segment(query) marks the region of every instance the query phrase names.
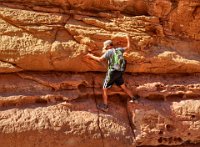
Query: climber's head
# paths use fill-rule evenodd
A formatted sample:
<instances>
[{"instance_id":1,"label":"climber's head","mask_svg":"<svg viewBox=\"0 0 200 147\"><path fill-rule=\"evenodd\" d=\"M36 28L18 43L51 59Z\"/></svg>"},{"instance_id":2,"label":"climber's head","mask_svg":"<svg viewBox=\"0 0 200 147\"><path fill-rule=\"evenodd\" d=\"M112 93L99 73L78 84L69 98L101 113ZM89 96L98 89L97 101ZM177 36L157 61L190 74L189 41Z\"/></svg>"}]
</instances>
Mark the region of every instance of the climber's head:
<instances>
[{"instance_id":1,"label":"climber's head","mask_svg":"<svg viewBox=\"0 0 200 147\"><path fill-rule=\"evenodd\" d=\"M102 44L104 44L103 49L108 49L113 48L113 44L112 40L107 40Z\"/></svg>"}]
</instances>

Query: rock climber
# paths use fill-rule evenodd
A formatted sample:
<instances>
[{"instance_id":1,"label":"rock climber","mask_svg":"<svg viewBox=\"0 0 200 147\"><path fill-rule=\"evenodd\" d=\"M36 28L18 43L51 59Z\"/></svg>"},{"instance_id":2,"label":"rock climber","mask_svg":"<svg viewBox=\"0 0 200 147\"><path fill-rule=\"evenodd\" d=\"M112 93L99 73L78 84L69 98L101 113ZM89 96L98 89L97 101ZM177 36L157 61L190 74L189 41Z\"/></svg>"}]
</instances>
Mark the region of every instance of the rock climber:
<instances>
[{"instance_id":1,"label":"rock climber","mask_svg":"<svg viewBox=\"0 0 200 147\"><path fill-rule=\"evenodd\" d=\"M115 84L123 89L124 92L128 94L131 99L130 102L134 102L137 103L138 101L137 102L138 97L133 95L131 91L127 88L124 82L123 75L126 65L126 61L124 58L123 53L130 48L130 39L129 35L126 35L127 42L127 46L122 48L121 47L117 47L119 48L114 47L113 42L112 40L106 40L103 45L103 50L107 50L106 51L103 55L99 57L94 55L90 53L87 54L86 57L90 58L99 62L101 62L106 59L108 62L108 69L103 85L103 103L97 105L97 108L105 112L109 111L108 110L108 95L107 93L109 88L111 88L113 84Z\"/></svg>"}]
</instances>

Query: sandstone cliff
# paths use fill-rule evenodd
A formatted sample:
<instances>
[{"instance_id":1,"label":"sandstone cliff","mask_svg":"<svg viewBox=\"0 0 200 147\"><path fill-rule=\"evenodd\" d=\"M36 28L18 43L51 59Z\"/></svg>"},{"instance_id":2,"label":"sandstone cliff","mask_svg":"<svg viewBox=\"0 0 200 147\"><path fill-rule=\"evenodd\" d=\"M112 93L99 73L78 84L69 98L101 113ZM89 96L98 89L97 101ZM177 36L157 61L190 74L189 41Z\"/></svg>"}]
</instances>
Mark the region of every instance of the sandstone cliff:
<instances>
[{"instance_id":1,"label":"sandstone cliff","mask_svg":"<svg viewBox=\"0 0 200 147\"><path fill-rule=\"evenodd\" d=\"M0 130L0 143L2 147L28 147L39 146L58 147L97 146L101 147L120 146L139 146L162 145L199 146L200 138L200 73L200 1L196 0L70 0L0 0ZM103 53L102 44L106 39L112 39L115 46L126 46L126 33L130 34L131 48L125 55L128 62L126 73L124 77L129 88L141 97L138 104L129 103L128 98L119 88L114 86L109 92L109 112L105 113L98 110L95 105L101 102L101 89L106 69L106 63L100 63L85 58L85 54L89 52L99 56Z\"/></svg>"}]
</instances>

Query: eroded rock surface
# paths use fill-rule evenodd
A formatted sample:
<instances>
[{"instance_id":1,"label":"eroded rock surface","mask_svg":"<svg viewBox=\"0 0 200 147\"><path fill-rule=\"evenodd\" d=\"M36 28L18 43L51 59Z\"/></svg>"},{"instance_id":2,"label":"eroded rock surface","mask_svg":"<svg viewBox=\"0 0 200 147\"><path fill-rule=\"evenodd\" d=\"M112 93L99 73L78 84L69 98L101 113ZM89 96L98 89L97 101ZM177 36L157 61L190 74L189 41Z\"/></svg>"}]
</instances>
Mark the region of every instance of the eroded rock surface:
<instances>
[{"instance_id":1,"label":"eroded rock surface","mask_svg":"<svg viewBox=\"0 0 200 147\"><path fill-rule=\"evenodd\" d=\"M74 147L81 146L97 146L101 147L120 146L178 145L183 146L197 146L200 141L200 109L200 74L200 58L199 54L200 46L200 2L196 0L90 0L7 0L0 2L0 128L0 143L2 147L15 146L19 147L48 146L70 146ZM109 92L109 111L105 113L98 110L95 106L101 102L101 89L106 69L106 63L99 63L84 57L89 52L100 56L105 52L102 48L103 42L111 38L116 46L125 46L127 42L125 34L129 34L131 42L131 49L126 52L125 56L128 62L126 73L124 77L126 83L133 93L139 95L140 99L138 104L128 102L128 98L122 90L114 86Z\"/></svg>"},{"instance_id":2,"label":"eroded rock surface","mask_svg":"<svg viewBox=\"0 0 200 147\"><path fill-rule=\"evenodd\" d=\"M23 72L14 74L5 74L0 76L0 96L1 116L0 120L1 136L2 140L0 142L4 146L10 145L9 142L16 142L16 146L32 146L30 142L36 142L36 146L42 145L77 146L81 144L84 146L92 146L95 144L98 146L113 146L156 145L180 145L186 142L195 143L199 141L199 94L199 75L167 75L155 75L151 74L147 75L125 75L126 83L129 88L140 96L139 104L129 103L128 98L118 87L114 86L109 93L109 111L106 113L100 111L96 108L96 104L101 103L101 87L104 76L100 73L73 74L56 72L37 73L33 72ZM27 135L31 135L22 145L20 142ZM13 137L17 133L18 138ZM51 144L47 143L51 139ZM47 134L48 138L43 137ZM192 79L189 81L186 79Z\"/></svg>"},{"instance_id":3,"label":"eroded rock surface","mask_svg":"<svg viewBox=\"0 0 200 147\"><path fill-rule=\"evenodd\" d=\"M112 1L104 0L100 6L100 1L54 1L50 2L40 1L40 3L33 1L27 1L17 1L8 1L0 3L1 54L0 59L1 63L0 72L15 72L23 70L33 70L46 71L50 70L63 71L76 71L80 72L89 71L105 71L104 66L91 60L85 60L84 56L88 51L98 55L102 54L102 42L108 39L113 39L116 46L123 46L127 44L124 35L129 34L131 38L131 49L126 55L129 65L127 71L130 72L165 73L191 73L200 71L199 66L199 31L199 2L194 0L188 1L181 0L172 2L168 0L161 1L157 0L151 1Z\"/></svg>"}]
</instances>

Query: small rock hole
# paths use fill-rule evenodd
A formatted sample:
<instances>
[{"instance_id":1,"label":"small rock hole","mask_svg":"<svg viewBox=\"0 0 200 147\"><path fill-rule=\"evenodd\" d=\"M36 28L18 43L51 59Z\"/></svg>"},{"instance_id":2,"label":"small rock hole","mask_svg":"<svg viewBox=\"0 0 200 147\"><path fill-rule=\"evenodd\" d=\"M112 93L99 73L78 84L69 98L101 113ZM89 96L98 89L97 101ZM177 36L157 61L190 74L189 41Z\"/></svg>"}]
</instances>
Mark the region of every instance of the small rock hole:
<instances>
[{"instance_id":1,"label":"small rock hole","mask_svg":"<svg viewBox=\"0 0 200 147\"><path fill-rule=\"evenodd\" d=\"M163 131L161 129L159 132L159 135L162 135L163 133Z\"/></svg>"},{"instance_id":2,"label":"small rock hole","mask_svg":"<svg viewBox=\"0 0 200 147\"><path fill-rule=\"evenodd\" d=\"M163 138L161 136L158 140L159 143L162 143L163 142Z\"/></svg>"},{"instance_id":3,"label":"small rock hole","mask_svg":"<svg viewBox=\"0 0 200 147\"><path fill-rule=\"evenodd\" d=\"M166 126L166 130L170 132L174 130L174 127L172 125L168 124Z\"/></svg>"},{"instance_id":4,"label":"small rock hole","mask_svg":"<svg viewBox=\"0 0 200 147\"><path fill-rule=\"evenodd\" d=\"M191 118L194 119L197 117L195 115L191 115Z\"/></svg>"}]
</instances>

